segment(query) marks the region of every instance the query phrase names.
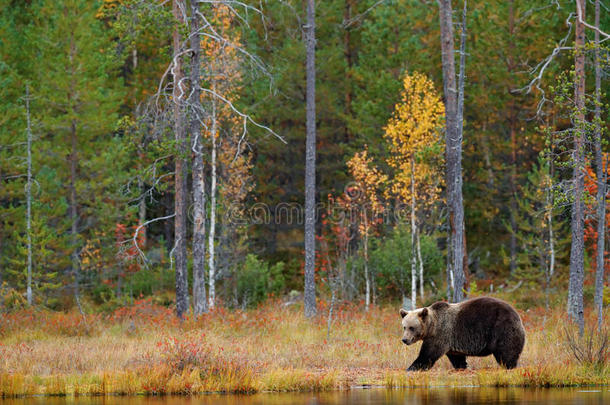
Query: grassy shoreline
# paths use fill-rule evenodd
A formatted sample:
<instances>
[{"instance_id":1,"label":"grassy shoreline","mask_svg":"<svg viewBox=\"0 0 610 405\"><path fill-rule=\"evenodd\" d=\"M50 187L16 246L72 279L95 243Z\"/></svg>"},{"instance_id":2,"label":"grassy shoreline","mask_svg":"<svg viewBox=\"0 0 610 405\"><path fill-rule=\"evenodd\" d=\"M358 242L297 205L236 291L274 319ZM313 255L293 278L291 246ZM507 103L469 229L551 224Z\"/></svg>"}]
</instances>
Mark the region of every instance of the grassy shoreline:
<instances>
[{"instance_id":1,"label":"grassy shoreline","mask_svg":"<svg viewBox=\"0 0 610 405\"><path fill-rule=\"evenodd\" d=\"M404 387L468 386L491 387L573 387L606 385L610 379L610 366L578 363L573 357L563 335L564 316L559 310L546 315L542 308L521 312L527 332L527 340L518 368L510 370L501 369L491 357L468 359L469 370L453 371L447 359L442 359L428 372L405 373L404 369L417 356L419 345L406 347L400 343L400 324L396 308L372 308L368 313L353 305L342 306L337 310L330 336L327 340L326 319L322 316L312 321L304 319L298 306L287 306L278 301L270 302L256 310L227 312L221 308L197 320L187 319L181 323L176 320L170 310L143 300L128 308L123 308L108 316L55 313L32 310L0 315L0 397L15 397L36 395L58 396L105 395L188 395L218 392L233 393L325 391L361 386Z\"/></svg>"}]
</instances>

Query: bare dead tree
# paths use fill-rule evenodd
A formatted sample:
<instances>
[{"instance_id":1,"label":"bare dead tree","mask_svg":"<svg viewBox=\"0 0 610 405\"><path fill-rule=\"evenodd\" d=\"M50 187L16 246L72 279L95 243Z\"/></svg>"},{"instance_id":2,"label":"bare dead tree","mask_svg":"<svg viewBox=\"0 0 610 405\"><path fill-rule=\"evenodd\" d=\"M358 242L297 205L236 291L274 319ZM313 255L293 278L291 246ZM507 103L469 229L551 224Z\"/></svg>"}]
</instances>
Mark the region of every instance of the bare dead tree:
<instances>
[{"instance_id":1,"label":"bare dead tree","mask_svg":"<svg viewBox=\"0 0 610 405\"><path fill-rule=\"evenodd\" d=\"M575 24L575 72L574 95L576 111L574 123L573 176L573 199L571 221L572 243L571 241L569 286L568 297L568 313L578 325L581 337L584 332L584 313L583 292L584 270L584 208L583 195L584 187L585 147L584 142L585 136L585 27L583 23L586 4L584 0L576 0L578 14L578 18Z\"/></svg>"},{"instance_id":2,"label":"bare dead tree","mask_svg":"<svg viewBox=\"0 0 610 405\"><path fill-rule=\"evenodd\" d=\"M193 215L193 238L192 242L193 266L193 297L194 315L197 316L208 311L205 278L205 183L203 145L201 133L203 116L204 111L202 107L200 85L201 87L200 68L201 61L200 30L201 21L200 10L200 2L196 0L191 0L191 24L190 28L191 60L191 86L190 103L191 107L190 130L190 137L193 151L192 159Z\"/></svg>"},{"instance_id":3,"label":"bare dead tree","mask_svg":"<svg viewBox=\"0 0 610 405\"><path fill-rule=\"evenodd\" d=\"M70 231L71 237L71 243L73 251L71 255L72 261L72 273L74 278L73 291L76 303L81 313L83 312L80 303L80 290L79 286L80 280L80 263L78 247L78 222L79 218L78 209L78 203L76 189L78 159L77 144L77 126L75 120L72 120L70 126L70 133L71 147L69 159L70 165L70 181L69 188L70 192L69 203L69 208L71 223L71 227Z\"/></svg>"},{"instance_id":4,"label":"bare dead tree","mask_svg":"<svg viewBox=\"0 0 610 405\"><path fill-rule=\"evenodd\" d=\"M138 141L136 147L137 153L139 158L136 163L138 171L137 181L138 183L138 189L142 195L138 203L138 226L146 222L147 212L147 208L145 195L144 195L146 188L143 177L141 173L143 169L142 165L143 157L145 152L147 141L145 136L142 136ZM136 71L138 67L138 54L137 47L134 46L132 53L132 66L134 71ZM140 243L145 249L147 242L147 230L144 226L141 231ZM137 121L140 115L140 105L136 103L134 110L134 115Z\"/></svg>"},{"instance_id":5,"label":"bare dead tree","mask_svg":"<svg viewBox=\"0 0 610 405\"><path fill-rule=\"evenodd\" d=\"M449 208L450 230L448 256L448 279L452 281L453 293L452 301L457 302L463 300L463 290L466 280L464 271L465 253L464 244L465 240L462 186L462 171L461 167L462 151L463 99L460 107L458 97L458 89L456 81L453 32L453 24L451 0L437 0L439 5L443 78L446 121L445 139L446 143L446 163L447 203ZM464 71L462 65L459 84L463 87L463 76ZM464 57L463 50L460 58Z\"/></svg>"},{"instance_id":6,"label":"bare dead tree","mask_svg":"<svg viewBox=\"0 0 610 405\"><path fill-rule=\"evenodd\" d=\"M188 310L188 304L187 251L186 247L187 239L186 224L187 192L186 171L187 137L185 127L185 110L182 105L185 94L183 86L182 55L182 44L180 31L184 21L184 0L173 0L173 14L176 21L173 36L173 50L174 64L172 68L173 84L174 137L176 142L174 159L175 163L175 220L174 224L175 240L174 250L175 258L176 315L182 319Z\"/></svg>"},{"instance_id":7,"label":"bare dead tree","mask_svg":"<svg viewBox=\"0 0 610 405\"><path fill-rule=\"evenodd\" d=\"M555 249L555 237L553 227L553 209L554 203L553 188L553 184L555 173L555 166L553 160L550 158L549 165L549 183L547 188L545 191L545 196L547 212L548 234L548 244L549 258L545 273L546 277L545 294L545 306L548 311L550 304L550 292L551 280L555 272L555 258L556 254ZM551 143L551 153L553 146L551 141Z\"/></svg>"},{"instance_id":8,"label":"bare dead tree","mask_svg":"<svg viewBox=\"0 0 610 405\"><path fill-rule=\"evenodd\" d=\"M31 218L32 198L31 194L32 184L32 134L30 110L30 98L29 85L26 83L26 97L25 95L26 109L27 135L27 172L26 195L26 224L27 246L27 280L26 295L28 305L32 306L32 241Z\"/></svg>"},{"instance_id":9,"label":"bare dead tree","mask_svg":"<svg viewBox=\"0 0 610 405\"><path fill-rule=\"evenodd\" d=\"M313 317L316 313L315 262L315 239L316 217L315 208L316 186L316 111L315 98L316 84L315 49L316 45L315 28L315 0L307 0L307 22L305 38L306 48L306 74L307 78L306 111L306 159L305 182L305 221L304 238L305 250L304 311L306 317Z\"/></svg>"},{"instance_id":10,"label":"bare dead tree","mask_svg":"<svg viewBox=\"0 0 610 405\"><path fill-rule=\"evenodd\" d=\"M214 89L202 88L200 41L205 38L217 43L224 49L231 49L268 77L272 78L259 58L225 36L201 10L201 5L206 3L209 7L226 6L230 13L243 24L248 25L248 14L259 14L264 23L265 17L259 9L243 2L234 0L193 0L190 4L190 17L184 0L172 0L172 11L175 27L172 37L173 53L171 62L161 78L156 92L147 104L142 115L144 120L148 120L152 138L162 139L172 124L176 142L174 149L169 155L158 159L144 172L151 176L148 189L142 191L137 201L147 197L153 200L153 191L170 176L175 177L175 212L143 222L137 228L132 238L123 242L133 244L145 266L149 261L138 245L138 236L149 224L174 218L174 245L170 253L171 264L176 263L176 313L181 317L188 309L187 254L186 250L187 236L186 211L187 192L186 183L188 148L187 126L190 135L193 164L194 217L195 221L193 247L195 273L194 282L202 288L194 287L196 314L207 304L204 276L205 256L205 194L203 148L200 128L205 127L204 119L206 114L200 100L203 95L212 99L219 104L223 104L242 121L243 130L237 150L241 153L248 129L252 125L286 143L284 139L268 127L257 122L250 116L242 112L230 101ZM155 4L142 0L135 3L137 12L152 13L170 1ZM173 158L176 164L176 171L168 173L158 173L159 161ZM186 54L191 56L189 78L183 74L183 59ZM181 27L189 22L188 35L183 38Z\"/></svg>"},{"instance_id":11,"label":"bare dead tree","mask_svg":"<svg viewBox=\"0 0 610 405\"><path fill-rule=\"evenodd\" d=\"M599 30L600 22L600 0L595 0L595 26L599 29L595 31L595 55L594 59L595 69L595 100L594 123L594 138L595 158L597 181L597 193L596 197L597 209L597 243L595 291L594 301L597 308L598 329L601 333L603 320L603 303L605 244L605 240L606 226L605 222L606 204L606 186L607 178L603 160L602 145L601 96L601 80L600 45L601 47Z\"/></svg>"},{"instance_id":12,"label":"bare dead tree","mask_svg":"<svg viewBox=\"0 0 610 405\"><path fill-rule=\"evenodd\" d=\"M212 144L211 149L211 160L210 164L211 170L210 201L210 227L208 237L208 247L209 291L209 307L214 309L215 303L215 290L216 274L215 251L216 216L217 181L217 151L218 153L217 137L218 121L216 103L216 98L212 97L212 107L211 118L212 120L210 136ZM214 87L212 91L216 91ZM212 75L216 74L213 71Z\"/></svg>"},{"instance_id":13,"label":"bare dead tree","mask_svg":"<svg viewBox=\"0 0 610 405\"><path fill-rule=\"evenodd\" d=\"M365 231L363 239L364 272L365 280L365 310L368 311L370 307L371 299L371 290L374 289L374 285L372 282L372 275L369 269L369 252L368 254L369 247L368 216L365 208L363 219L366 231Z\"/></svg>"},{"instance_id":14,"label":"bare dead tree","mask_svg":"<svg viewBox=\"0 0 610 405\"><path fill-rule=\"evenodd\" d=\"M603 31L597 26L593 26L587 23L585 16L586 2L582 2L576 1L577 17L578 22L583 26L583 32L585 27L591 29L596 33L600 35L604 36L604 41L610 38L610 34Z\"/></svg>"},{"instance_id":15,"label":"bare dead tree","mask_svg":"<svg viewBox=\"0 0 610 405\"><path fill-rule=\"evenodd\" d=\"M515 102L512 100L509 117L509 124L511 151L511 157L510 162L511 166L510 175L510 189L511 193L510 200L510 224L511 228L510 239L510 276L514 275L517 268L517 226L516 215L518 207L517 196L517 133L518 119L517 112L519 108L515 106ZM515 19L514 0L509 0L509 16L508 20L510 40L509 41L509 54L506 59L508 73L512 75L517 67L515 60L516 53L515 46Z\"/></svg>"},{"instance_id":16,"label":"bare dead tree","mask_svg":"<svg viewBox=\"0 0 610 405\"><path fill-rule=\"evenodd\" d=\"M462 268L458 275L457 282L460 289L459 295L455 298L456 302L463 299L468 282L468 262L467 241L465 227L465 220L462 189L463 185L462 164L462 155L464 116L465 83L466 71L466 52L467 30L467 0L464 0L463 4L460 39L460 68L458 76L458 114L457 119L458 127L457 131L458 137L456 144L456 176L455 180L456 184L456 219L461 235L459 235L461 248L459 253L461 258Z\"/></svg>"},{"instance_id":17,"label":"bare dead tree","mask_svg":"<svg viewBox=\"0 0 610 405\"><path fill-rule=\"evenodd\" d=\"M512 92L522 92L526 94L530 94L534 88L539 92L541 96L537 106L536 117L543 115L543 108L547 100L545 91L541 84L545 72L555 58L563 52L572 50L574 48L566 45L571 37L573 26L571 21L574 15L573 13L570 13L566 19L565 23L568 27L568 31L564 37L560 40L550 54L531 69L529 73L535 75L528 84L521 88L513 90ZM525 13L518 22L523 20L527 16L531 15L534 11L543 9L548 7L544 7L540 8L534 8ZM559 4L556 4L556 8L560 8Z\"/></svg>"}]
</instances>

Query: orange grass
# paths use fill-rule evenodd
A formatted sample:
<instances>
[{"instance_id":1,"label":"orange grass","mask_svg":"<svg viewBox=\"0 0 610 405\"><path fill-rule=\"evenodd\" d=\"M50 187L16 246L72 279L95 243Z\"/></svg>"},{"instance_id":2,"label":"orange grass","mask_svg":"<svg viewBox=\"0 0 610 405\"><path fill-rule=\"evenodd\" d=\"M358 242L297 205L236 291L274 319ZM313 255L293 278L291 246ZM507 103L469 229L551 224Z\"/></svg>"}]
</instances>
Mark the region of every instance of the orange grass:
<instances>
[{"instance_id":1,"label":"orange grass","mask_svg":"<svg viewBox=\"0 0 610 405\"><path fill-rule=\"evenodd\" d=\"M609 366L596 367L578 364L572 357L561 332L566 319L560 310L546 315L542 309L521 312L527 332L527 340L518 369L507 371L498 367L492 357L468 359L469 370L455 372L444 357L428 372L406 373L405 369L417 355L420 345L406 347L400 341L400 319L395 307L372 308L368 313L358 306L346 305L337 309L329 340L326 335L326 320L322 315L312 321L304 319L301 306L287 306L272 300L256 310L230 311L220 308L198 319L188 318L182 322L176 320L171 310L143 300L130 307L120 309L110 316L55 313L29 310L0 316L0 396L11 397L37 394L50 395L136 395L192 394L208 392L249 393L263 391L319 391L365 384L391 386L565 386L605 384L610 380ZM322 301L320 313L324 313L326 304Z\"/></svg>"}]
</instances>

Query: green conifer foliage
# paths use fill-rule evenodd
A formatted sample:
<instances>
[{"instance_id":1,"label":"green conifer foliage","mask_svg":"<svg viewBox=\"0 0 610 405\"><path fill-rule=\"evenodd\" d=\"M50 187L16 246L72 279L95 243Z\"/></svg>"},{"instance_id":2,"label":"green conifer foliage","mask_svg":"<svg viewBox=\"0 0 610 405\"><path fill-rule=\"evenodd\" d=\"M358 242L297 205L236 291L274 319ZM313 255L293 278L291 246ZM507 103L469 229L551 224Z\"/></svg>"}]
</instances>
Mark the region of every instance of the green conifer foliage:
<instances>
[{"instance_id":1,"label":"green conifer foliage","mask_svg":"<svg viewBox=\"0 0 610 405\"><path fill-rule=\"evenodd\" d=\"M124 208L116 191L125 172L123 164L124 150L121 139L112 134L118 119L117 113L123 98L122 82L117 78L118 59L108 34L96 16L99 5L97 1L74 0L54 1L46 0L41 3L32 33L32 40L38 57L34 63L33 85L38 106L37 115L45 147L39 152L48 157L40 162L55 172L62 186L56 198L64 198L67 204L66 216L70 218L70 240L67 254L72 256L71 277L77 288L80 276L80 252L90 238L104 236L107 244L113 245L112 222L117 219L118 211ZM90 280L94 275L85 274L85 281Z\"/></svg>"},{"instance_id":2,"label":"green conifer foliage","mask_svg":"<svg viewBox=\"0 0 610 405\"><path fill-rule=\"evenodd\" d=\"M63 284L58 270L69 266L69 260L63 251L68 242L66 235L56 235L58 222L62 222L60 214L67 208L65 202L53 205L38 202L32 205L32 245L33 256L32 287L34 298L34 304L41 304L47 306L55 306L58 302L56 293ZM15 230L13 240L17 247L15 253L8 258L9 266L6 273L13 279L13 284L21 291L25 291L26 275L26 260L27 256L26 243L26 235L22 232ZM54 219L49 222L50 218Z\"/></svg>"},{"instance_id":3,"label":"green conifer foliage","mask_svg":"<svg viewBox=\"0 0 610 405\"><path fill-rule=\"evenodd\" d=\"M11 281L11 276L7 273L8 259L16 253L17 245L10 239L14 232L25 229L25 206L20 204L24 201L24 189L26 169L26 138L25 131L26 125L24 105L22 99L25 95L25 84L24 79L31 54L24 34L27 34L30 15L27 5L22 2L12 2L8 0L0 0L0 7L0 194L0 284Z\"/></svg>"},{"instance_id":4,"label":"green conifer foliage","mask_svg":"<svg viewBox=\"0 0 610 405\"><path fill-rule=\"evenodd\" d=\"M517 268L514 274L515 278L524 282L526 287L533 288L543 285L548 294L554 278L563 271L569 248L569 238L567 224L561 214L562 210L555 203L554 192L554 181L550 168L550 164L547 159L540 157L537 163L527 177L528 181L517 199L518 205L515 213L517 228L513 230L509 222L507 226L509 231L515 233L518 243ZM506 256L504 260L510 260Z\"/></svg>"}]
</instances>

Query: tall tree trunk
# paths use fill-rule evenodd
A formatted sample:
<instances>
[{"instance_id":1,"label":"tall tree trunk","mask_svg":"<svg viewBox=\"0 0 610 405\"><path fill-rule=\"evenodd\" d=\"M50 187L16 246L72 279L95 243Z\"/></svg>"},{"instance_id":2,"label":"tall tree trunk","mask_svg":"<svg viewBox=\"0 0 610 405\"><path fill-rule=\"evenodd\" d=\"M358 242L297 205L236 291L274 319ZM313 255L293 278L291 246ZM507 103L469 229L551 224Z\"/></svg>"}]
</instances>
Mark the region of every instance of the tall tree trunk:
<instances>
[{"instance_id":1,"label":"tall tree trunk","mask_svg":"<svg viewBox=\"0 0 610 405\"><path fill-rule=\"evenodd\" d=\"M580 17L584 22L586 4L585 0L576 0L580 5L579 9L582 14L576 19L575 40L575 83L574 96L577 110L574 123L574 148L573 155L574 165L573 174L574 200L572 208L571 227L572 239L570 257L570 273L568 299L568 314L578 323L580 335L584 333L584 315L583 292L584 270L584 205L582 198L584 187L584 148L585 126L585 31L584 26L580 21Z\"/></svg>"},{"instance_id":2,"label":"tall tree trunk","mask_svg":"<svg viewBox=\"0 0 610 405\"><path fill-rule=\"evenodd\" d=\"M461 129L463 116L460 111L455 71L453 28L451 0L438 0L440 20L442 61L446 119L446 172L447 194L450 222L450 232L448 252L450 256L450 262L448 270L448 278L453 277L453 294L452 301L457 302L463 300L463 289L466 281L464 271L465 254L464 243L465 239L464 228L464 212L463 207L461 162L462 140ZM464 66L462 63L460 84L463 89L463 80ZM463 51L460 59L465 59ZM462 43L464 44L465 37L463 34Z\"/></svg>"},{"instance_id":3,"label":"tall tree trunk","mask_svg":"<svg viewBox=\"0 0 610 405\"><path fill-rule=\"evenodd\" d=\"M375 305L377 304L376 285L376 275L374 267L373 269L369 269L371 289L371 296L372 304ZM367 255L368 257L368 252Z\"/></svg>"},{"instance_id":4,"label":"tall tree trunk","mask_svg":"<svg viewBox=\"0 0 610 405\"><path fill-rule=\"evenodd\" d=\"M457 246L456 257L460 257L462 265L456 285L460 287L455 292L454 300L458 302L464 299L464 292L468 286L469 273L468 264L467 241L465 229L465 220L463 198L462 152L463 136L464 110L465 88L466 54L466 34L467 0L464 0L463 6L460 43L460 67L458 79L458 111L457 122L458 126L457 130L458 138L455 145L456 157L456 167L455 174L456 178L455 199L455 209L458 228L458 236L461 243Z\"/></svg>"},{"instance_id":5,"label":"tall tree trunk","mask_svg":"<svg viewBox=\"0 0 610 405\"><path fill-rule=\"evenodd\" d=\"M329 341L330 339L330 332L331 330L333 313L336 299L336 285L337 281L332 279L333 278L329 278L329 283L331 290L331 299L327 320L327 335L326 340Z\"/></svg>"},{"instance_id":6,"label":"tall tree trunk","mask_svg":"<svg viewBox=\"0 0 610 405\"><path fill-rule=\"evenodd\" d=\"M315 50L316 46L315 27L315 0L307 0L306 55L306 74L307 78L306 111L306 159L305 182L305 216L304 243L305 247L304 296L304 311L306 317L312 317L317 313L316 302L315 273L315 239L316 217L315 209L316 187L316 103L315 97L316 83Z\"/></svg>"},{"instance_id":7,"label":"tall tree trunk","mask_svg":"<svg viewBox=\"0 0 610 405\"><path fill-rule=\"evenodd\" d=\"M146 223L147 211L146 205L145 188L146 188L143 180L141 176L138 176L138 188L141 194L141 199L138 204L138 225L140 226ZM140 231L139 234L140 241L138 242L143 250L147 246L147 231L146 226L143 226ZM137 164L139 173L142 170L141 159L139 159Z\"/></svg>"},{"instance_id":8,"label":"tall tree trunk","mask_svg":"<svg viewBox=\"0 0 610 405\"><path fill-rule=\"evenodd\" d=\"M141 249L145 249L147 245L147 227L143 225L146 224L147 213L146 198L146 194L147 192L145 183L142 175L143 167L142 163L144 158L144 147L141 143L139 146L137 169L139 174L137 179L138 183L138 189L140 193L140 200L138 204L138 226L141 226L141 229L138 235L139 239L138 243Z\"/></svg>"},{"instance_id":9,"label":"tall tree trunk","mask_svg":"<svg viewBox=\"0 0 610 405\"><path fill-rule=\"evenodd\" d=\"M482 145L483 151L482 151L488 176L487 185L490 189L494 189L495 179L493 168L491 162L491 154L488 140L485 135L482 139ZM486 134L487 128L487 121L483 122L482 132Z\"/></svg>"},{"instance_id":10,"label":"tall tree trunk","mask_svg":"<svg viewBox=\"0 0 610 405\"><path fill-rule=\"evenodd\" d=\"M516 160L516 132L514 120L511 118L510 126L511 148L511 162L510 185L510 224L511 228L510 241L510 274L514 276L517 266L516 258L517 254L517 220L516 218L518 206L517 201L517 183Z\"/></svg>"},{"instance_id":11,"label":"tall tree trunk","mask_svg":"<svg viewBox=\"0 0 610 405\"><path fill-rule=\"evenodd\" d=\"M419 267L419 281L420 295L421 301L423 304L424 300L424 268L421 251L420 234L419 228L417 231L417 252Z\"/></svg>"},{"instance_id":12,"label":"tall tree trunk","mask_svg":"<svg viewBox=\"0 0 610 405\"><path fill-rule=\"evenodd\" d=\"M78 204L76 191L77 171L78 162L77 151L77 123L72 119L70 134L71 143L70 164L70 195L69 204L71 224L71 243L73 251L71 256L72 260L72 272L74 279L74 296L78 306L80 307L79 295L80 293L79 288L80 274L79 267L78 236Z\"/></svg>"},{"instance_id":13,"label":"tall tree trunk","mask_svg":"<svg viewBox=\"0 0 610 405\"><path fill-rule=\"evenodd\" d=\"M597 241L595 295L595 304L597 308L598 330L601 331L603 320L603 301L605 245L605 238L606 226L605 222L606 204L606 171L604 166L601 139L602 128L601 117L601 77L600 54L600 35L598 31L595 31L595 112L594 116L595 140L595 156L597 180ZM595 27L600 28L600 0L595 0Z\"/></svg>"},{"instance_id":14,"label":"tall tree trunk","mask_svg":"<svg viewBox=\"0 0 610 405\"><path fill-rule=\"evenodd\" d=\"M364 218L365 224L364 247L364 264L365 286L365 306L367 312L370 306L371 296L371 283L368 265L368 248L369 230L368 219L365 211Z\"/></svg>"},{"instance_id":15,"label":"tall tree trunk","mask_svg":"<svg viewBox=\"0 0 610 405\"><path fill-rule=\"evenodd\" d=\"M211 157L211 175L210 198L210 228L208 236L208 249L209 287L209 307L212 309L215 305L215 282L216 278L215 257L215 247L216 209L217 177L217 121L216 100L214 96L212 98L212 114L211 137L212 144Z\"/></svg>"},{"instance_id":16,"label":"tall tree trunk","mask_svg":"<svg viewBox=\"0 0 610 405\"><path fill-rule=\"evenodd\" d=\"M452 267L452 236L450 232L448 239L447 251L446 270L446 292L447 300L451 301L452 294L454 287L454 279Z\"/></svg>"},{"instance_id":17,"label":"tall tree trunk","mask_svg":"<svg viewBox=\"0 0 610 405\"><path fill-rule=\"evenodd\" d=\"M193 303L195 317L208 311L205 280L205 223L206 219L205 204L205 183L202 134L200 123L203 119L203 110L201 102L200 77L200 58L201 53L200 46L201 36L199 31L200 27L200 5L199 0L191 0L191 25L190 42L192 51L191 62L191 99L189 104L191 109L190 134L193 149L192 160L193 216L193 239L192 243L193 259Z\"/></svg>"},{"instance_id":18,"label":"tall tree trunk","mask_svg":"<svg viewBox=\"0 0 610 405\"><path fill-rule=\"evenodd\" d=\"M73 118L70 123L70 148L69 162L70 166L69 205L69 210L71 222L71 228L70 230L72 250L71 259L71 270L74 280L73 289L74 297L80 312L82 313L79 296L80 293L79 288L80 266L78 246L78 204L76 190L78 160L77 151L77 123ZM70 73L71 80L68 97L69 103L76 103L75 97L76 91L75 85L76 69L74 59L77 51L75 43L74 34L72 33L70 39L70 51L69 55Z\"/></svg>"},{"instance_id":19,"label":"tall tree trunk","mask_svg":"<svg viewBox=\"0 0 610 405\"><path fill-rule=\"evenodd\" d=\"M344 54L346 62L346 71L345 81L346 85L345 92L345 116L346 114L344 134L345 142L349 142L351 138L349 126L348 118L352 116L352 103L353 99L352 88L352 72L354 61L354 50L352 49L351 32L351 26L346 26L344 30L344 35L343 39L344 45ZM344 13L344 23L351 21L353 11L355 7L354 0L345 0Z\"/></svg>"},{"instance_id":20,"label":"tall tree trunk","mask_svg":"<svg viewBox=\"0 0 610 405\"><path fill-rule=\"evenodd\" d=\"M137 148L138 156L137 166L138 174L138 188L141 194L141 198L138 204L138 226L142 226L139 235L140 241L138 242L143 250L145 249L147 244L147 227L142 225L146 223L147 211L146 200L145 196L146 192L146 186L142 174L142 164L144 160L145 152L145 142L143 138L140 138ZM132 52L132 61L133 71L136 72L138 65L138 54L137 49L135 46ZM137 123L140 117L140 113L138 105L138 101L134 95L134 116Z\"/></svg>"},{"instance_id":21,"label":"tall tree trunk","mask_svg":"<svg viewBox=\"0 0 610 405\"><path fill-rule=\"evenodd\" d=\"M26 109L27 131L27 172L26 195L27 204L26 221L27 245L27 283L26 292L27 302L30 307L32 304L32 242L31 219L31 206L32 200L31 196L32 174L32 134L30 114L30 102L29 85L26 84Z\"/></svg>"},{"instance_id":22,"label":"tall tree trunk","mask_svg":"<svg viewBox=\"0 0 610 405\"><path fill-rule=\"evenodd\" d=\"M446 123L445 134L446 180L448 213L450 226L448 238L447 255L447 280L449 284L447 290L448 300L452 300L455 293L455 272L459 270L455 266L456 231L454 205L454 185L456 163L453 149L457 135L457 86L455 72L453 26L451 0L437 0L439 7L439 11L441 38L441 50L444 96Z\"/></svg>"},{"instance_id":23,"label":"tall tree trunk","mask_svg":"<svg viewBox=\"0 0 610 405\"><path fill-rule=\"evenodd\" d=\"M175 222L173 217L168 220L163 222L163 236L165 244L165 252L172 252L174 244L174 234ZM173 194L169 191L163 193L161 197L161 204L167 216L174 212L174 205Z\"/></svg>"},{"instance_id":24,"label":"tall tree trunk","mask_svg":"<svg viewBox=\"0 0 610 405\"><path fill-rule=\"evenodd\" d=\"M0 305L1 305L5 304L1 300L2 294L2 290L3 278L4 268L2 267L2 263L0 260ZM3 257L3 251L4 241L3 234L4 233L0 232L0 257ZM0 178L2 178L2 173L0 169Z\"/></svg>"},{"instance_id":25,"label":"tall tree trunk","mask_svg":"<svg viewBox=\"0 0 610 405\"><path fill-rule=\"evenodd\" d=\"M415 201L415 194L414 163L414 156L411 156L410 162L411 170L411 308L416 309L417 283L417 270L416 247L416 229L415 212L416 208Z\"/></svg>"},{"instance_id":26,"label":"tall tree trunk","mask_svg":"<svg viewBox=\"0 0 610 405\"><path fill-rule=\"evenodd\" d=\"M555 269L556 254L555 251L555 239L553 227L553 212L554 202L553 189L554 185L553 184L555 173L555 166L554 161L555 160L551 159L549 165L549 189L547 193L549 212L549 217L548 221L550 229L549 232L549 240L550 262L550 266L549 271L550 279L554 275ZM554 155L554 142L551 138L551 154ZM556 125L553 123L553 127Z\"/></svg>"},{"instance_id":27,"label":"tall tree trunk","mask_svg":"<svg viewBox=\"0 0 610 405\"><path fill-rule=\"evenodd\" d=\"M176 144L175 159L175 218L174 223L175 243L174 247L175 265L176 309L176 314L181 320L188 309L188 279L186 239L187 235L186 229L187 197L186 167L187 139L185 128L184 103L185 90L182 83L183 79L182 64L180 53L181 49L181 38L180 31L184 21L182 12L185 8L182 0L173 0L173 14L176 26L173 33L173 76L174 128Z\"/></svg>"},{"instance_id":28,"label":"tall tree trunk","mask_svg":"<svg viewBox=\"0 0 610 405\"><path fill-rule=\"evenodd\" d=\"M552 183L550 183L549 188L545 193L546 194L547 218L547 225L549 229L548 240L549 261L546 273L545 298L545 307L548 311L550 303L550 285L552 277L554 273L555 263L554 231L553 230L553 206L552 187ZM550 177L552 182L552 174L548 173Z\"/></svg>"},{"instance_id":29,"label":"tall tree trunk","mask_svg":"<svg viewBox=\"0 0 610 405\"><path fill-rule=\"evenodd\" d=\"M511 102L509 122L511 153L510 164L511 162L510 181L510 223L511 227L510 244L510 274L514 276L517 265L516 259L517 253L517 222L516 218L517 210L517 154L517 107ZM514 58L515 54L515 40L514 36L515 32L514 0L509 1L509 45L510 53L507 60L507 70L511 78L515 67Z\"/></svg>"}]
</instances>

